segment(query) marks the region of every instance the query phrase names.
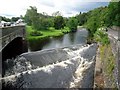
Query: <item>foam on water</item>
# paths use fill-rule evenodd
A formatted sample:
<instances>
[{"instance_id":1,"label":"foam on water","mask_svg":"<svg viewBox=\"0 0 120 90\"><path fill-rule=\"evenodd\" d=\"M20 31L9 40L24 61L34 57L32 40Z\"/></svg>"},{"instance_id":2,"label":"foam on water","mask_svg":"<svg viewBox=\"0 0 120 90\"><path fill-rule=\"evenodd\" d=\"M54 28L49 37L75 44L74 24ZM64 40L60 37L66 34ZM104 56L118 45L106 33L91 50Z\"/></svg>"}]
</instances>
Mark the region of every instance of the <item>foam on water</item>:
<instances>
[{"instance_id":1,"label":"foam on water","mask_svg":"<svg viewBox=\"0 0 120 90\"><path fill-rule=\"evenodd\" d=\"M42 67L36 66L23 56L17 58L15 61L16 62L13 68L14 73L12 73L12 75L2 78L7 86L7 82L11 82L14 87L23 88L53 88L51 87L58 88L62 88L69 87L67 88L78 87L92 87L92 85L91 83L93 80L92 76L94 75L94 69L95 55L97 47L96 43L91 45L88 45L80 46L69 48L62 48L61 51L66 53L63 54L67 54L68 58L65 58L65 60L60 60L62 61L57 62L57 58L56 57L56 62L48 64L46 64L43 66ZM87 55L87 58L85 58L85 55ZM87 53L87 52L91 52L92 53ZM59 52L56 53L59 54ZM45 55L45 52L44 53Z\"/></svg>"}]
</instances>

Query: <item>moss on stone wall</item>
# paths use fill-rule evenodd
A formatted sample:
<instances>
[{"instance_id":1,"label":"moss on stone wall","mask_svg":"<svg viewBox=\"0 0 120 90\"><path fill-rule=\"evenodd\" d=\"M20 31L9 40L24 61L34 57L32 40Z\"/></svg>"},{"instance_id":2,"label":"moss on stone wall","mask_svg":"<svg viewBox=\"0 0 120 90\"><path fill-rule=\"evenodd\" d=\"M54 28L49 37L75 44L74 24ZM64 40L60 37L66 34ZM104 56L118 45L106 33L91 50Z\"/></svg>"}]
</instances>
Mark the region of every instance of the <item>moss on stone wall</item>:
<instances>
[{"instance_id":1,"label":"moss on stone wall","mask_svg":"<svg viewBox=\"0 0 120 90\"><path fill-rule=\"evenodd\" d=\"M99 50L100 48L100 59L102 62L102 64L103 68L102 66L104 81L104 88L116 88L115 78L114 74L115 64L115 58L112 52L112 48L111 48L110 44L108 45L100 45Z\"/></svg>"}]
</instances>

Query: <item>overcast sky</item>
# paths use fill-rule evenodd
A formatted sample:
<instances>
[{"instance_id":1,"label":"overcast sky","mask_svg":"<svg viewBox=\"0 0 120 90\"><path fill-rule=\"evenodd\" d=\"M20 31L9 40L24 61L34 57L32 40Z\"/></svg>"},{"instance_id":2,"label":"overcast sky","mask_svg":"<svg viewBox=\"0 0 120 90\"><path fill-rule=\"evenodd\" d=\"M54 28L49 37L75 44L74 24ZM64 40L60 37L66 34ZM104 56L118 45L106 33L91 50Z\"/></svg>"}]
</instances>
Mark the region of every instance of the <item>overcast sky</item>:
<instances>
[{"instance_id":1,"label":"overcast sky","mask_svg":"<svg viewBox=\"0 0 120 90\"><path fill-rule=\"evenodd\" d=\"M79 13L80 12L86 12L95 8L102 6L107 6L109 1L110 0L0 0L0 16L13 17L13 16L17 17L15 16L25 15L26 11L29 7L30 6L34 6L38 9L38 13L46 12L47 13L50 15L54 12L56 11L60 11L62 14L62 15L66 17L75 15ZM96 1L98 2L95 2Z\"/></svg>"}]
</instances>

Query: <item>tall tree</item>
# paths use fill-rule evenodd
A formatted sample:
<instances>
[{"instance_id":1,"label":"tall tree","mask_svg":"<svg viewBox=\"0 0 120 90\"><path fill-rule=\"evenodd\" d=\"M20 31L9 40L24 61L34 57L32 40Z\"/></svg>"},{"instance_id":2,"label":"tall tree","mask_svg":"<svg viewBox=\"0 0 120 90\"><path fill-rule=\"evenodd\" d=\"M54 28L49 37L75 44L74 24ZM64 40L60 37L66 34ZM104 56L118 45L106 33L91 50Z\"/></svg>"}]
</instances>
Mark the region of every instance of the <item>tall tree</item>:
<instances>
[{"instance_id":1,"label":"tall tree","mask_svg":"<svg viewBox=\"0 0 120 90\"><path fill-rule=\"evenodd\" d=\"M81 13L80 11L79 15L76 16L76 17L78 20L78 22L80 26L84 24L87 20L87 13Z\"/></svg>"},{"instance_id":2,"label":"tall tree","mask_svg":"<svg viewBox=\"0 0 120 90\"><path fill-rule=\"evenodd\" d=\"M78 24L78 20L74 17L70 17L72 18L69 18L67 25L70 29L72 31L76 31L77 29Z\"/></svg>"},{"instance_id":3,"label":"tall tree","mask_svg":"<svg viewBox=\"0 0 120 90\"><path fill-rule=\"evenodd\" d=\"M57 16L55 17L54 18L54 25L55 29L59 29L64 28L65 24L64 19L62 16Z\"/></svg>"},{"instance_id":4,"label":"tall tree","mask_svg":"<svg viewBox=\"0 0 120 90\"><path fill-rule=\"evenodd\" d=\"M39 24L38 26L39 20L39 14L37 12L37 8L35 7L30 6L30 9L27 9L27 11L25 15L25 20L28 25L32 25L34 27L32 28L39 29Z\"/></svg>"}]
</instances>

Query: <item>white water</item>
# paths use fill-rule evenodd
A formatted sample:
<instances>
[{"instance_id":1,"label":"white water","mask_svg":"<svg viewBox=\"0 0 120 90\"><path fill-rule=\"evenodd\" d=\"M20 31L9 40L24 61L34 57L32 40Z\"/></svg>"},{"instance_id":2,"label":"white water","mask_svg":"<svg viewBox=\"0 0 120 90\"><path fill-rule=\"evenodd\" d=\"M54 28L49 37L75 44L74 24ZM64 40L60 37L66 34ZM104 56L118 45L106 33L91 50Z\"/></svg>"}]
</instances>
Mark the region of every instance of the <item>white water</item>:
<instances>
[{"instance_id":1,"label":"white water","mask_svg":"<svg viewBox=\"0 0 120 90\"><path fill-rule=\"evenodd\" d=\"M95 55L97 46L94 44L92 45L76 46L75 48L74 46L71 48L62 48L62 50L67 53L63 53L66 54L67 54L67 58L64 59L66 60L62 60L57 62L57 58L56 57L56 62L52 63L46 64L45 65L40 67L41 66L34 66L34 64L29 60L28 60L24 57L23 57L24 55L15 60L16 63L15 64L12 71L14 72L13 75L8 76L3 78L7 84L8 80L9 81L14 85L12 86L16 86L20 88L57 88L66 88L86 87L90 87L92 86L91 83L93 80L92 76L95 74L93 74L94 69ZM57 53L61 54L58 50ZM45 55L44 59L47 58ZM53 56L55 55L57 54L53 54ZM22 82L19 81L22 80ZM22 86L20 85L23 84ZM38 56L40 56L39 54ZM41 60L40 58L39 60ZM49 57L49 54L48 55Z\"/></svg>"}]
</instances>

